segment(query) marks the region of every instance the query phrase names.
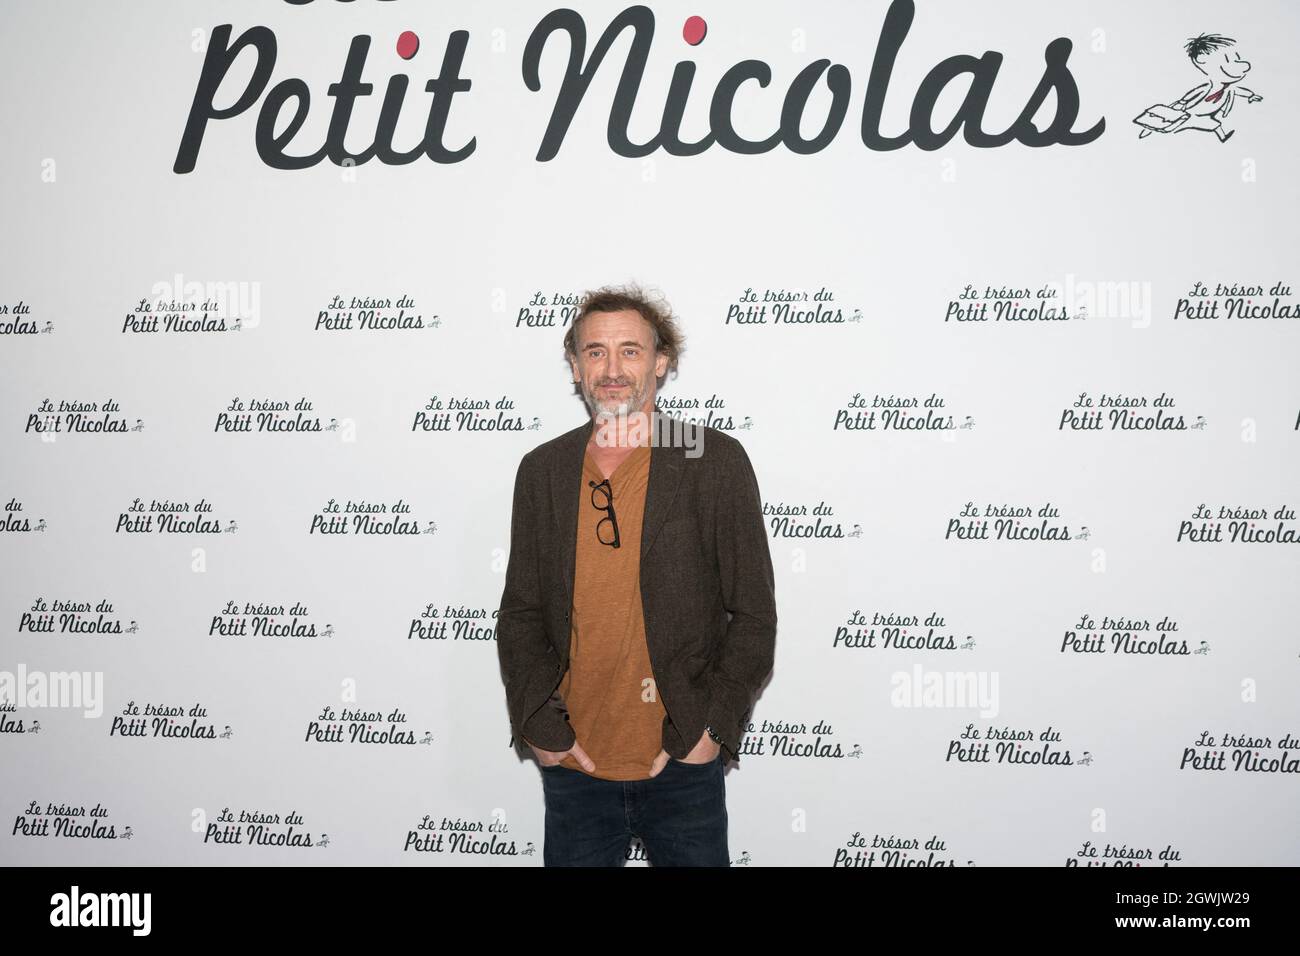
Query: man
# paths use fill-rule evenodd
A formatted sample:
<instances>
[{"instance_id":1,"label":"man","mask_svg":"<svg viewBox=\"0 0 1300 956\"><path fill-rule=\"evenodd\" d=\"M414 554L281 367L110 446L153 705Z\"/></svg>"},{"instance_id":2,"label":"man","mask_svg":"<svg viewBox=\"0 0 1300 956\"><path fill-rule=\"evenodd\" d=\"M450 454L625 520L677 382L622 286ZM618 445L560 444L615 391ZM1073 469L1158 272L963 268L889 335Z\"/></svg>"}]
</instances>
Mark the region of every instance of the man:
<instances>
[{"instance_id":1,"label":"man","mask_svg":"<svg viewBox=\"0 0 1300 956\"><path fill-rule=\"evenodd\" d=\"M600 290L586 295L565 338L566 357L591 419L523 455L515 480L509 561L497 624L497 641L515 746L528 745L541 765L545 808L545 865L622 865L631 835L639 835L652 866L729 865L723 758L736 759L755 695L773 665L776 628L774 580L758 485L746 452L732 435L665 416L654 403L659 383L677 365L683 339L668 307L633 288Z\"/></svg>"},{"instance_id":2,"label":"man","mask_svg":"<svg viewBox=\"0 0 1300 956\"><path fill-rule=\"evenodd\" d=\"M1214 34L1203 34L1187 41L1184 48L1196 69L1207 76L1207 80L1192 89L1168 106L1152 106L1133 121L1145 127L1138 138L1145 137L1154 131L1170 133L1192 130L1212 131L1221 142L1226 142L1236 130L1224 130L1222 120L1228 116L1236 99L1241 96L1247 103L1261 102L1262 96L1239 84L1252 67L1236 48L1234 39Z\"/></svg>"}]
</instances>

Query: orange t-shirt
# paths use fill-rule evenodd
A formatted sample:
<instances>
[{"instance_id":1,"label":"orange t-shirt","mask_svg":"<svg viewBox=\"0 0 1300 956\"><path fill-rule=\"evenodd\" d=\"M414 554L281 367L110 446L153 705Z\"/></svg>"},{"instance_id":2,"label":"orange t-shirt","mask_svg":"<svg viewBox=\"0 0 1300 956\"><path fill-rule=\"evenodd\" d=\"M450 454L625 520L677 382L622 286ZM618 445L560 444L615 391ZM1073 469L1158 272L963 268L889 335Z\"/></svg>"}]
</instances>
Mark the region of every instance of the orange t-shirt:
<instances>
[{"instance_id":1,"label":"orange t-shirt","mask_svg":"<svg viewBox=\"0 0 1300 956\"><path fill-rule=\"evenodd\" d=\"M599 485L605 478L589 453L585 455L581 485L575 561L574 596L569 665L559 687L577 740L596 766L592 776L613 780L648 780L652 763L661 751L665 710L656 691L647 645L639 575L641 532L651 450L649 445L634 448L609 478L620 546L615 548L597 538L597 525L608 512L593 505L591 481ZM583 770L571 754L561 759L562 766ZM613 541L610 521L599 529L604 541ZM596 501L606 503L598 491Z\"/></svg>"}]
</instances>

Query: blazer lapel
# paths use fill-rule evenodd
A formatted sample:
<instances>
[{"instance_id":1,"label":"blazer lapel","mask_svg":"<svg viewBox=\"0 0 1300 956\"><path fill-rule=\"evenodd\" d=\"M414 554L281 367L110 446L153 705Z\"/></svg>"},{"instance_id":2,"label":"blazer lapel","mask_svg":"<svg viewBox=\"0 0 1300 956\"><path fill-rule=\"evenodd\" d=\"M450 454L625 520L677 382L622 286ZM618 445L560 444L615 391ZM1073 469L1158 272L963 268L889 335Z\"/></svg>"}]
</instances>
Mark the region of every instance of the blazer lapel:
<instances>
[{"instance_id":1,"label":"blazer lapel","mask_svg":"<svg viewBox=\"0 0 1300 956\"><path fill-rule=\"evenodd\" d=\"M578 516L578 495L586 447L594 427L594 422L590 420L564 435L552 464L550 476L550 491L552 498L552 511L556 521L555 533L558 541L558 557L566 584L570 607L574 588L574 571L576 555L576 539Z\"/></svg>"},{"instance_id":2,"label":"blazer lapel","mask_svg":"<svg viewBox=\"0 0 1300 956\"><path fill-rule=\"evenodd\" d=\"M656 439L651 451L648 482L642 526L640 556L643 562L660 529L671 511L681 478L685 451L684 446L669 440L672 436L669 430L675 420L661 414L656 408L652 415L653 422L652 433Z\"/></svg>"}]
</instances>

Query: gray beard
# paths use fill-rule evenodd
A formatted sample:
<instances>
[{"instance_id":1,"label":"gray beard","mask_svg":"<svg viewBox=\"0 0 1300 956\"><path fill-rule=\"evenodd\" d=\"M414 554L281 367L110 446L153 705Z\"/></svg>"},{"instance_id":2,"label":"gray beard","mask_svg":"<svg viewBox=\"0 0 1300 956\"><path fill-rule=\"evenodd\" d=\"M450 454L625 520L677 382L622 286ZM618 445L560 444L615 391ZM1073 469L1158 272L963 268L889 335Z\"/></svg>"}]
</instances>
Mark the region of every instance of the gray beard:
<instances>
[{"instance_id":1,"label":"gray beard","mask_svg":"<svg viewBox=\"0 0 1300 956\"><path fill-rule=\"evenodd\" d=\"M583 389L584 398L593 414L610 417L621 417L633 412L639 411L645 400L645 394L632 385L632 394L622 400L603 400L598 398L595 393Z\"/></svg>"}]
</instances>

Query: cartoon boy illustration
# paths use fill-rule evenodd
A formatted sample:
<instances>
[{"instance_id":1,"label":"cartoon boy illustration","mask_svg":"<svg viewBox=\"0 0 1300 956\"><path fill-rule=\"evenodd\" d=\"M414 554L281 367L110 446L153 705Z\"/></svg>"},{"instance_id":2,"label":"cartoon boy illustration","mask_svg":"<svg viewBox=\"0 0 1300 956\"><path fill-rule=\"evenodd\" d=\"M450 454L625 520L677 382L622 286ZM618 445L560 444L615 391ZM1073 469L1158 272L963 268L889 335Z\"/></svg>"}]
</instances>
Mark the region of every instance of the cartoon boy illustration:
<instances>
[{"instance_id":1,"label":"cartoon boy illustration","mask_svg":"<svg viewBox=\"0 0 1300 956\"><path fill-rule=\"evenodd\" d=\"M1238 84L1251 68L1236 49L1234 39L1214 34L1203 34L1188 41L1184 48L1196 68L1209 78L1169 105L1153 105L1133 120L1144 128L1138 138L1146 137L1152 132L1172 133L1191 129L1213 131L1221 142L1227 142L1236 129L1224 130L1222 122L1231 110L1235 99L1243 96L1248 103L1259 102L1263 97Z\"/></svg>"}]
</instances>

